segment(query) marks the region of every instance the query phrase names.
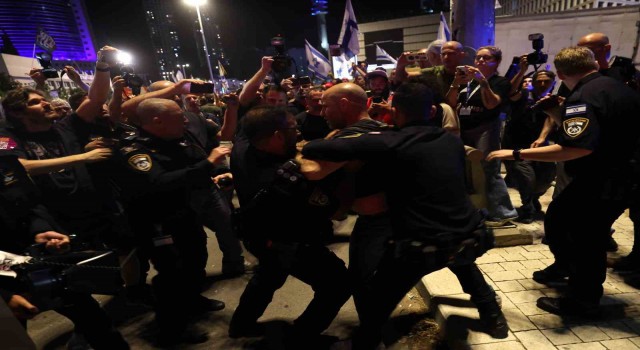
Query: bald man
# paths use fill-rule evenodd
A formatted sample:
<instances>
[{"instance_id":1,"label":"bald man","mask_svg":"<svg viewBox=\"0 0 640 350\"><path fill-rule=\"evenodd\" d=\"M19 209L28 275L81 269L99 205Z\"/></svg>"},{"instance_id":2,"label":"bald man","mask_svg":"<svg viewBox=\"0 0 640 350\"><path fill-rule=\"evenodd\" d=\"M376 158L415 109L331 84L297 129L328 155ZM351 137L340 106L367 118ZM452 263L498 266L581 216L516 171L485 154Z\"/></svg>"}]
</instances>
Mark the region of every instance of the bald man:
<instances>
[{"instance_id":1,"label":"bald man","mask_svg":"<svg viewBox=\"0 0 640 350\"><path fill-rule=\"evenodd\" d=\"M343 185L339 188L348 188L348 194L341 198L343 202L342 207L345 211L349 209L359 215L350 238L349 259L349 271L353 284L353 290L354 300L358 314L363 316L364 308L364 298L371 289L370 283L384 254L387 242L392 234L383 186L384 184L378 181L373 181L382 170L379 165L375 167L370 164L355 161L347 164L344 168L348 174L343 179ZM331 128L340 130L331 138L338 139L354 137L372 132L379 132L390 129L387 125L381 122L371 119L367 111L367 94L361 87L353 83L343 83L334 86L324 92L321 99L322 107L322 114Z\"/></svg>"},{"instance_id":2,"label":"bald man","mask_svg":"<svg viewBox=\"0 0 640 350\"><path fill-rule=\"evenodd\" d=\"M446 96L455 76L455 70L457 66L461 65L465 56L464 48L462 44L456 41L450 41L443 43L440 52L442 64L437 66L423 69L420 71L423 75L433 77L438 83L440 96ZM398 60L396 76L395 80L396 84L406 80L407 76L405 69L406 65L409 63L406 57L411 53L405 51Z\"/></svg>"},{"instance_id":3,"label":"bald man","mask_svg":"<svg viewBox=\"0 0 640 350\"><path fill-rule=\"evenodd\" d=\"M601 33L591 33L584 36L578 41L577 45L583 47L587 47L593 52L597 62L600 68L600 70L609 68L609 62L611 46L609 42L609 38L605 34Z\"/></svg>"},{"instance_id":4,"label":"bald man","mask_svg":"<svg viewBox=\"0 0 640 350\"><path fill-rule=\"evenodd\" d=\"M211 191L213 184L211 177L215 167L230 151L218 147L208 153L185 137L185 115L177 103L169 99L149 98L139 103L136 112L140 134L126 146L118 148L114 156L117 166L113 166L113 179L121 190L123 204L130 219L130 223L137 236L140 247L148 253L158 274L152 280L153 289L158 300L155 309L160 332L159 342L165 345L180 343L200 343L207 340L207 333L188 326L192 317L204 311L216 311L226 307L223 302L200 295L203 285L207 260L206 235L203 229L203 224L193 206L193 196L197 193Z\"/></svg>"}]
</instances>

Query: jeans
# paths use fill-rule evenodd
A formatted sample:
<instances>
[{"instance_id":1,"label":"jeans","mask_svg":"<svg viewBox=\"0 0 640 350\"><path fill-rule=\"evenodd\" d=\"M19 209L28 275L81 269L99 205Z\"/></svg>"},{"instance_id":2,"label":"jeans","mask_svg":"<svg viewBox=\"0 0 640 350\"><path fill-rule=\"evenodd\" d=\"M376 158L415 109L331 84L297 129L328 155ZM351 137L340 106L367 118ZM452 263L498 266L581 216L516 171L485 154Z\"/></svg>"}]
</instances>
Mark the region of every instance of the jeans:
<instances>
[{"instance_id":1,"label":"jeans","mask_svg":"<svg viewBox=\"0 0 640 350\"><path fill-rule=\"evenodd\" d=\"M481 162L485 175L489 218L492 220L497 220L517 217L517 213L512 204L508 193L506 184L500 173L501 162L498 158L491 161L483 161ZM481 125L475 128L461 131L461 137L465 145L471 146L483 152L486 157L490 152L500 149L500 144L501 120L497 117L495 120Z\"/></svg>"}]
</instances>

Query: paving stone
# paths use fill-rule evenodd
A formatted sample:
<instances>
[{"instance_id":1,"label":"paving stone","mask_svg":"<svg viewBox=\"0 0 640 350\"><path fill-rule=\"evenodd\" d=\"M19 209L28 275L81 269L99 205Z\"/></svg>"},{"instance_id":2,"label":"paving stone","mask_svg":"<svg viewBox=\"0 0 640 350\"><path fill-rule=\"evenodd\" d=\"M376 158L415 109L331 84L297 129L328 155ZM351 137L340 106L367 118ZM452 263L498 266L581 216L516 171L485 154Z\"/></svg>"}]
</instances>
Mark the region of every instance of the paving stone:
<instances>
[{"instance_id":1,"label":"paving stone","mask_svg":"<svg viewBox=\"0 0 640 350\"><path fill-rule=\"evenodd\" d=\"M492 272L504 271L505 269L499 264L501 263L490 263L486 264L479 264L478 266L481 271L485 273Z\"/></svg>"},{"instance_id":2,"label":"paving stone","mask_svg":"<svg viewBox=\"0 0 640 350\"><path fill-rule=\"evenodd\" d=\"M528 290L545 289L547 288L547 286L543 284L537 282L532 279L524 279L522 280L518 280L518 281L524 288Z\"/></svg>"},{"instance_id":3,"label":"paving stone","mask_svg":"<svg viewBox=\"0 0 640 350\"><path fill-rule=\"evenodd\" d=\"M573 325L570 327L571 331L579 337L582 341L587 342L597 341L604 340L608 340L611 338L605 334L605 333L595 325L582 324L578 325Z\"/></svg>"},{"instance_id":4,"label":"paving stone","mask_svg":"<svg viewBox=\"0 0 640 350\"><path fill-rule=\"evenodd\" d=\"M640 304L640 293L639 295L637 291L632 293L622 293L610 296L612 297L610 298L617 299L628 305L635 305Z\"/></svg>"},{"instance_id":5,"label":"paving stone","mask_svg":"<svg viewBox=\"0 0 640 350\"><path fill-rule=\"evenodd\" d=\"M526 249L521 246L518 246L514 247L507 247L502 249L501 251L511 254L518 253L524 253L528 252Z\"/></svg>"},{"instance_id":6,"label":"paving stone","mask_svg":"<svg viewBox=\"0 0 640 350\"><path fill-rule=\"evenodd\" d=\"M542 269L543 268L534 268L536 269L531 269L517 270L527 279L532 279L533 277L533 273Z\"/></svg>"},{"instance_id":7,"label":"paving stone","mask_svg":"<svg viewBox=\"0 0 640 350\"><path fill-rule=\"evenodd\" d=\"M503 262L506 260L500 254L490 255L484 254L484 255L477 259L476 258L476 263L479 264L483 264L494 263Z\"/></svg>"},{"instance_id":8,"label":"paving stone","mask_svg":"<svg viewBox=\"0 0 640 350\"><path fill-rule=\"evenodd\" d=\"M530 260L524 261L519 262L527 269L543 269L548 265L543 264L539 259L546 259L543 257L534 259Z\"/></svg>"},{"instance_id":9,"label":"paving stone","mask_svg":"<svg viewBox=\"0 0 640 350\"><path fill-rule=\"evenodd\" d=\"M503 292L499 291L496 291L496 293L500 298L502 302L502 308L503 310L506 309L516 308L516 305L508 298L506 296Z\"/></svg>"},{"instance_id":10,"label":"paving stone","mask_svg":"<svg viewBox=\"0 0 640 350\"><path fill-rule=\"evenodd\" d=\"M513 262L503 262L498 264L503 267L505 271L520 270L527 268L520 263L520 262L515 261Z\"/></svg>"},{"instance_id":11,"label":"paving stone","mask_svg":"<svg viewBox=\"0 0 640 350\"><path fill-rule=\"evenodd\" d=\"M515 304L527 302L535 302L538 298L546 296L539 290L525 290L527 291L515 292L505 293L506 296Z\"/></svg>"},{"instance_id":12,"label":"paving stone","mask_svg":"<svg viewBox=\"0 0 640 350\"><path fill-rule=\"evenodd\" d=\"M525 350L524 346L520 342L516 341L509 341L507 342L494 343L488 344L484 344L472 345L469 349L476 350Z\"/></svg>"},{"instance_id":13,"label":"paving stone","mask_svg":"<svg viewBox=\"0 0 640 350\"><path fill-rule=\"evenodd\" d=\"M514 334L517 339L523 344L526 349L537 350L555 350L556 348L540 331L536 330L531 330L529 331L515 332Z\"/></svg>"},{"instance_id":14,"label":"paving stone","mask_svg":"<svg viewBox=\"0 0 640 350\"><path fill-rule=\"evenodd\" d=\"M555 298L563 296L563 293L562 293L556 289L552 288L545 288L540 290L545 296Z\"/></svg>"},{"instance_id":15,"label":"paving stone","mask_svg":"<svg viewBox=\"0 0 640 350\"><path fill-rule=\"evenodd\" d=\"M488 277L495 282L505 281L512 280L517 280L522 279L525 277L517 271L502 271L500 272L493 272L487 273Z\"/></svg>"},{"instance_id":16,"label":"paving stone","mask_svg":"<svg viewBox=\"0 0 640 350\"><path fill-rule=\"evenodd\" d=\"M529 260L534 260L546 258L546 256L545 256L538 251L530 252L531 251L526 251L521 253L523 256Z\"/></svg>"},{"instance_id":17,"label":"paving stone","mask_svg":"<svg viewBox=\"0 0 640 350\"><path fill-rule=\"evenodd\" d=\"M628 340L629 340L635 344L635 345L640 347L640 337L635 337L631 338L628 338Z\"/></svg>"},{"instance_id":18,"label":"paving stone","mask_svg":"<svg viewBox=\"0 0 640 350\"><path fill-rule=\"evenodd\" d=\"M547 314L547 312L541 309L536 306L536 302L532 302L528 303L520 303L516 305L517 307L524 315L529 316L544 314Z\"/></svg>"},{"instance_id":19,"label":"paving stone","mask_svg":"<svg viewBox=\"0 0 640 350\"><path fill-rule=\"evenodd\" d=\"M611 285L618 290L623 293L636 293L640 292L639 290L623 282L614 282L609 284Z\"/></svg>"},{"instance_id":20,"label":"paving stone","mask_svg":"<svg viewBox=\"0 0 640 350\"><path fill-rule=\"evenodd\" d=\"M600 329L612 339L629 338L638 336L638 334L634 331L622 321L613 321L609 322L604 322L596 324Z\"/></svg>"},{"instance_id":21,"label":"paving stone","mask_svg":"<svg viewBox=\"0 0 640 350\"><path fill-rule=\"evenodd\" d=\"M547 245L541 244L534 244L536 245L530 245L521 247L529 252L532 252L549 251L549 249Z\"/></svg>"},{"instance_id":22,"label":"paving stone","mask_svg":"<svg viewBox=\"0 0 640 350\"><path fill-rule=\"evenodd\" d=\"M501 253L501 255L504 259L506 261L518 261L527 260L522 254L518 253Z\"/></svg>"},{"instance_id":23,"label":"paving stone","mask_svg":"<svg viewBox=\"0 0 640 350\"><path fill-rule=\"evenodd\" d=\"M430 297L437 296L460 294L464 293L456 276L448 269L442 269L426 275L421 279Z\"/></svg>"},{"instance_id":24,"label":"paving stone","mask_svg":"<svg viewBox=\"0 0 640 350\"><path fill-rule=\"evenodd\" d=\"M553 258L555 258L552 252L548 251L540 251L540 254L547 258L555 259Z\"/></svg>"},{"instance_id":25,"label":"paving stone","mask_svg":"<svg viewBox=\"0 0 640 350\"><path fill-rule=\"evenodd\" d=\"M542 330L540 331L555 345L560 345L576 343L580 343L581 341L570 329L566 328L559 328L555 329L551 329Z\"/></svg>"},{"instance_id":26,"label":"paving stone","mask_svg":"<svg viewBox=\"0 0 640 350\"><path fill-rule=\"evenodd\" d=\"M560 328L564 327L564 322L561 317L556 315L547 313L548 314L534 315L528 317L539 329L543 329Z\"/></svg>"},{"instance_id":27,"label":"paving stone","mask_svg":"<svg viewBox=\"0 0 640 350\"><path fill-rule=\"evenodd\" d=\"M523 291L526 289L517 281L504 281L500 282L495 282L496 286L500 289L499 290L506 293L507 292Z\"/></svg>"},{"instance_id":28,"label":"paving stone","mask_svg":"<svg viewBox=\"0 0 640 350\"><path fill-rule=\"evenodd\" d=\"M503 309L503 312L508 322L509 329L514 332L536 329L536 327L519 309L515 308L509 309Z\"/></svg>"},{"instance_id":29,"label":"paving stone","mask_svg":"<svg viewBox=\"0 0 640 350\"><path fill-rule=\"evenodd\" d=\"M581 343L562 345L558 346L558 349L563 350L606 350L606 348L601 344L597 342L592 342L588 343Z\"/></svg>"},{"instance_id":30,"label":"paving stone","mask_svg":"<svg viewBox=\"0 0 640 350\"><path fill-rule=\"evenodd\" d=\"M622 320L621 320L624 324L628 326L632 331L638 334L640 334L640 319L638 318L627 318ZM627 311L626 314L628 314Z\"/></svg>"},{"instance_id":31,"label":"paving stone","mask_svg":"<svg viewBox=\"0 0 640 350\"><path fill-rule=\"evenodd\" d=\"M545 265L545 267L550 265L556 260L552 258L548 258L546 259L540 259L539 261Z\"/></svg>"},{"instance_id":32,"label":"paving stone","mask_svg":"<svg viewBox=\"0 0 640 350\"><path fill-rule=\"evenodd\" d=\"M607 349L614 350L632 350L639 349L639 347L634 344L634 343L627 339L616 339L618 340L614 340L602 341L601 344L604 345Z\"/></svg>"}]
</instances>

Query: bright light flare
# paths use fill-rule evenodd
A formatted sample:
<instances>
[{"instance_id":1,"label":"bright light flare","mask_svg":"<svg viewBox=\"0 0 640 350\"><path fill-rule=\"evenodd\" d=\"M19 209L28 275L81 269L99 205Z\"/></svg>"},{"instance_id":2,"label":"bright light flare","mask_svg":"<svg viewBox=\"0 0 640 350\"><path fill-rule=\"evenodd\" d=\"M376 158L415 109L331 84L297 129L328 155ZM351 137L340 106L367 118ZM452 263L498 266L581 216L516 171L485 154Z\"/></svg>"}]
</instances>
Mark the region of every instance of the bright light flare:
<instances>
[{"instance_id":1,"label":"bright light flare","mask_svg":"<svg viewBox=\"0 0 640 350\"><path fill-rule=\"evenodd\" d=\"M188 5L195 6L202 6L206 4L206 0L184 0L184 3Z\"/></svg>"},{"instance_id":2,"label":"bright light flare","mask_svg":"<svg viewBox=\"0 0 640 350\"><path fill-rule=\"evenodd\" d=\"M118 51L118 53L116 57L118 62L120 62L126 65L128 65L132 63L133 59L132 55L126 52L122 51Z\"/></svg>"}]
</instances>

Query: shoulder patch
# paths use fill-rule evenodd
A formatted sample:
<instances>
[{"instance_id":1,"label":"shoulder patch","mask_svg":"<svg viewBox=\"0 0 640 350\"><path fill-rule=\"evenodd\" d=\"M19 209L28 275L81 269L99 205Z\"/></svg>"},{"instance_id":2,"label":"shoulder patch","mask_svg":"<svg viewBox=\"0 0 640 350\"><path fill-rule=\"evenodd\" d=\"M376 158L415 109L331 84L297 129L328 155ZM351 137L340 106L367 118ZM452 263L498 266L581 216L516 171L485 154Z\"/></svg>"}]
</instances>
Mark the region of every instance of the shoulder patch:
<instances>
[{"instance_id":1,"label":"shoulder patch","mask_svg":"<svg viewBox=\"0 0 640 350\"><path fill-rule=\"evenodd\" d=\"M138 154L134 155L128 159L128 163L135 169L143 172L147 172L151 170L152 166L152 161L150 156L146 154Z\"/></svg>"},{"instance_id":2,"label":"shoulder patch","mask_svg":"<svg viewBox=\"0 0 640 350\"><path fill-rule=\"evenodd\" d=\"M578 136L585 131L589 123L589 119L580 117L571 118L563 121L563 128L566 134L571 137L574 138Z\"/></svg>"},{"instance_id":3,"label":"shoulder patch","mask_svg":"<svg viewBox=\"0 0 640 350\"><path fill-rule=\"evenodd\" d=\"M587 107L586 103L581 105L577 105L571 106L566 107L566 111L565 115L568 117L583 114L587 112Z\"/></svg>"},{"instance_id":4,"label":"shoulder patch","mask_svg":"<svg viewBox=\"0 0 640 350\"><path fill-rule=\"evenodd\" d=\"M359 137L363 135L362 133L356 133L354 134L353 134L337 137L341 139L348 138L354 138Z\"/></svg>"},{"instance_id":5,"label":"shoulder patch","mask_svg":"<svg viewBox=\"0 0 640 350\"><path fill-rule=\"evenodd\" d=\"M17 142L11 138L9 137L0 137L0 150L10 150L14 149L17 145Z\"/></svg>"}]
</instances>

